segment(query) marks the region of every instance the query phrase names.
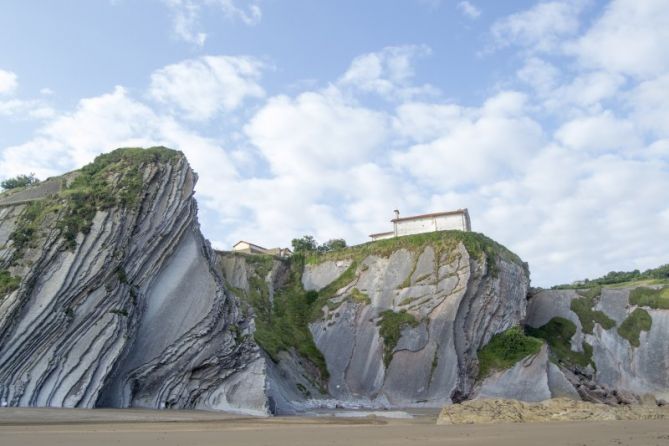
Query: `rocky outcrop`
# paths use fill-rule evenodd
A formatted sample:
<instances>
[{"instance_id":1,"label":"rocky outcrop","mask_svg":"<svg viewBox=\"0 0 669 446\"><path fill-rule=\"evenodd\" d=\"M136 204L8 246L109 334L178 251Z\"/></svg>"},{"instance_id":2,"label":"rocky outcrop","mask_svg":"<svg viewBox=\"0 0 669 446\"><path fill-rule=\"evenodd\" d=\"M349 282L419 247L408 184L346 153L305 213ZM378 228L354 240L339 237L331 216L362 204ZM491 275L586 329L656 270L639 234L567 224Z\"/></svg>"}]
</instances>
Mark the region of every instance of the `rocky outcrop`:
<instances>
[{"instance_id":1,"label":"rocky outcrop","mask_svg":"<svg viewBox=\"0 0 669 446\"><path fill-rule=\"evenodd\" d=\"M211 249L199 231L193 189L196 178L182 154L162 148L143 152L132 149L113 152L82 171L87 183L79 181L36 204L28 203L0 207L0 268L21 279L18 288L0 298L0 402L5 406L200 408L267 413L266 367L263 355L252 339L253 323L234 296L226 291Z\"/></svg>"},{"instance_id":2,"label":"rocky outcrop","mask_svg":"<svg viewBox=\"0 0 669 446\"><path fill-rule=\"evenodd\" d=\"M417 249L396 249L387 256L372 254L353 259L343 254L340 261L329 261L305 268L302 282L313 289L329 285L323 278L342 277L341 272L349 264L350 278L337 284L333 294L321 309L321 316L309 324L315 343L324 356L330 376L327 389L334 399L353 405L393 407L421 406L439 406L446 402L467 398L472 391L477 371L477 350L488 342L491 336L518 324L524 318L528 277L521 264L498 257L475 256L461 243L456 243L446 250L430 243ZM390 339L384 338L382 329L386 324L400 333L393 346ZM412 321L392 327L396 320Z\"/></svg>"},{"instance_id":3,"label":"rocky outcrop","mask_svg":"<svg viewBox=\"0 0 669 446\"><path fill-rule=\"evenodd\" d=\"M669 344L666 337L669 332L669 310L642 307L630 303L630 293L634 288L604 288L592 298L592 311L598 315L597 320L591 320L591 313L582 311L580 316L574 309L580 309L571 303L575 300L584 299L585 291L567 290L542 290L533 294L529 301L527 323L531 327L537 328L544 327L555 318L563 318L575 325L575 333L570 339L570 350L590 355L590 365L585 366L571 363L565 359L555 358L567 377L585 400L618 404L638 403L640 395L649 393L660 399L669 400ZM646 330L642 327L630 336L625 329L631 324L628 320L639 308L649 316L650 329ZM584 329L583 321L593 328Z\"/></svg>"},{"instance_id":4,"label":"rocky outcrop","mask_svg":"<svg viewBox=\"0 0 669 446\"><path fill-rule=\"evenodd\" d=\"M499 371L485 378L475 390L475 399L513 399L531 402L543 401L552 398L566 398L580 400L579 394L560 368L549 360L549 347L544 344L539 353L524 358L508 370Z\"/></svg>"},{"instance_id":5,"label":"rocky outcrop","mask_svg":"<svg viewBox=\"0 0 669 446\"><path fill-rule=\"evenodd\" d=\"M437 424L478 424L501 423L520 423L566 421L599 421L622 420L656 420L669 418L669 409L655 406L613 406L586 402L563 398L558 398L535 403L530 403L514 400L495 399L470 401L444 407L437 420Z\"/></svg>"}]
</instances>

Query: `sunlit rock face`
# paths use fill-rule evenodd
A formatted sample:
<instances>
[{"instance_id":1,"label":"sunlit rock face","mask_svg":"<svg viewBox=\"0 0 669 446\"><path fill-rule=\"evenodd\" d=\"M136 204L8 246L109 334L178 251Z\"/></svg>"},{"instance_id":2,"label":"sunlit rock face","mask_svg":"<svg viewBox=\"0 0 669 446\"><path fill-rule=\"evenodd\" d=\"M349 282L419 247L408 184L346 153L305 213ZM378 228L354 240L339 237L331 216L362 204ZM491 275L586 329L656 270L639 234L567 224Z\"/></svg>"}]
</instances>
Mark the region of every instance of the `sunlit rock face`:
<instances>
[{"instance_id":1,"label":"sunlit rock face","mask_svg":"<svg viewBox=\"0 0 669 446\"><path fill-rule=\"evenodd\" d=\"M87 169L62 177L63 190L34 201L0 207L0 267L21 283L0 297L0 402L5 406L198 408L231 410L267 414L265 359L252 339L253 321L241 311L238 299L226 291L209 246L200 233L193 191L196 177L181 153L159 148L139 153L136 149L114 151ZM30 228L29 240L23 243L16 233Z\"/></svg>"}]
</instances>

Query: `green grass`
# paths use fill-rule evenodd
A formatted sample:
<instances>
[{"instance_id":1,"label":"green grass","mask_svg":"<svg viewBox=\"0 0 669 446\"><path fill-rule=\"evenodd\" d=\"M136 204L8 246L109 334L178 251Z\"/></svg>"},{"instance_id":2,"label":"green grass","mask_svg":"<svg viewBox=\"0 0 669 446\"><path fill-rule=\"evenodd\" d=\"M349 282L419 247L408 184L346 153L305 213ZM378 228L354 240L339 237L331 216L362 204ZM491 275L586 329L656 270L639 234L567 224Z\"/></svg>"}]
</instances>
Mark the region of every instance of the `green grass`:
<instances>
[{"instance_id":1,"label":"green grass","mask_svg":"<svg viewBox=\"0 0 669 446\"><path fill-rule=\"evenodd\" d=\"M640 343L640 335L641 331L650 331L652 324L652 319L648 312L640 308L636 308L623 322L617 330L620 336L628 340L632 346L639 347Z\"/></svg>"},{"instance_id":2,"label":"green grass","mask_svg":"<svg viewBox=\"0 0 669 446\"><path fill-rule=\"evenodd\" d=\"M612 271L603 276L591 280L587 278L584 283L574 284L566 284L553 286L552 289L572 289L601 286L613 288L629 287L633 287L641 285L665 284L669 284L669 263L658 267L646 270L642 272L638 270L625 272L619 271Z\"/></svg>"},{"instance_id":3,"label":"green grass","mask_svg":"<svg viewBox=\"0 0 669 446\"><path fill-rule=\"evenodd\" d=\"M479 369L478 379L484 378L494 371L508 369L525 357L538 353L543 344L542 340L526 335L521 327L516 326L498 334L494 335L486 345L478 351Z\"/></svg>"},{"instance_id":4,"label":"green grass","mask_svg":"<svg viewBox=\"0 0 669 446\"><path fill-rule=\"evenodd\" d=\"M546 324L538 328L527 327L526 330L528 335L546 340L551 350L552 359L568 366L573 366L586 367L590 364L594 369L595 365L592 359L592 346L585 342L582 343L583 352L575 352L571 350L571 340L577 329L575 324L567 319L559 317L555 317Z\"/></svg>"},{"instance_id":5,"label":"green grass","mask_svg":"<svg viewBox=\"0 0 669 446\"><path fill-rule=\"evenodd\" d=\"M592 335L595 323L599 323L603 328L607 330L615 327L615 321L610 318L604 313L593 309L595 303L595 299L598 298L601 292L601 288L593 288L586 291L578 291L583 297L572 299L570 307L573 312L576 313L581 323L583 331Z\"/></svg>"},{"instance_id":6,"label":"green grass","mask_svg":"<svg viewBox=\"0 0 669 446\"><path fill-rule=\"evenodd\" d=\"M390 310L386 310L380 314L380 319L377 324L379 327L379 332L384 342L384 354L383 358L385 366L388 367L393 357L393 351L397 345L401 336L401 328L409 326L414 327L419 324L414 316L404 310L397 312Z\"/></svg>"},{"instance_id":7,"label":"green grass","mask_svg":"<svg viewBox=\"0 0 669 446\"><path fill-rule=\"evenodd\" d=\"M655 309L669 309L669 285L658 289L641 287L631 290L630 295L630 304L649 307Z\"/></svg>"},{"instance_id":8,"label":"green grass","mask_svg":"<svg viewBox=\"0 0 669 446\"><path fill-rule=\"evenodd\" d=\"M10 293L18 288L21 282L21 278L17 276L12 276L9 271L5 270L0 270L0 296L4 296Z\"/></svg>"},{"instance_id":9,"label":"green grass","mask_svg":"<svg viewBox=\"0 0 669 446\"><path fill-rule=\"evenodd\" d=\"M307 264L317 264L329 260L340 260L351 259L360 262L370 255L385 257L400 249L406 249L413 252L420 252L427 246L432 246L435 250L438 257L444 252L453 252L459 243L463 243L472 258L479 259L485 256L493 274L495 270L495 259L499 257L503 259L517 264L528 270L527 264L523 262L518 256L500 244L480 233L451 230L411 235L370 242L327 253L312 253L305 259Z\"/></svg>"},{"instance_id":10,"label":"green grass","mask_svg":"<svg viewBox=\"0 0 669 446\"><path fill-rule=\"evenodd\" d=\"M371 300L367 294L361 291L354 287L351 291L351 297L354 301L365 305L369 305L371 304Z\"/></svg>"}]
</instances>

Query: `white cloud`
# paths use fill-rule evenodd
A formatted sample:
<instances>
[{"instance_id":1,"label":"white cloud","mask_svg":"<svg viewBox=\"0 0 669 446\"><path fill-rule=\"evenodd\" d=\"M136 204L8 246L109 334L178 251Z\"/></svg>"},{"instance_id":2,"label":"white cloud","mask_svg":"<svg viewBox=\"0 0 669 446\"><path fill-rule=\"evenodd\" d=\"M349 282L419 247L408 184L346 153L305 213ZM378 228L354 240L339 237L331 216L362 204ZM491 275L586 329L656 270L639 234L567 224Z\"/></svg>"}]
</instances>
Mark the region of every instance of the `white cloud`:
<instances>
[{"instance_id":1,"label":"white cloud","mask_svg":"<svg viewBox=\"0 0 669 446\"><path fill-rule=\"evenodd\" d=\"M200 20L203 8L215 10L222 12L225 17L231 20L238 20L247 25L254 25L260 22L262 15L261 9L256 2L251 2L245 7L239 7L237 0L163 0L168 7L172 15L174 31L177 37L189 43L201 46L205 43L207 36L206 32L202 31Z\"/></svg>"},{"instance_id":2,"label":"white cloud","mask_svg":"<svg viewBox=\"0 0 669 446\"><path fill-rule=\"evenodd\" d=\"M474 5L468 1L462 1L458 3L457 7L463 15L471 19L477 19L481 14L481 10Z\"/></svg>"},{"instance_id":3,"label":"white cloud","mask_svg":"<svg viewBox=\"0 0 669 446\"><path fill-rule=\"evenodd\" d=\"M470 119L464 120L432 142L412 146L406 151L398 151L392 156L393 165L397 168L408 172L418 181L429 185L439 190L475 185L501 178L519 171L527 161L543 144L542 130L538 124L526 116L520 116L524 102L524 96L514 92L502 92L488 100Z\"/></svg>"},{"instance_id":4,"label":"white cloud","mask_svg":"<svg viewBox=\"0 0 669 446\"><path fill-rule=\"evenodd\" d=\"M646 130L657 136L664 137L669 137L669 101L666 100L669 90L669 72L654 79L639 83L628 95L628 100L634 111L633 114L635 121Z\"/></svg>"},{"instance_id":5,"label":"white cloud","mask_svg":"<svg viewBox=\"0 0 669 446\"><path fill-rule=\"evenodd\" d=\"M606 8L604 13L585 34L567 45L568 53L576 55L583 66L645 78L665 73L669 68L669 25L669 3L665 0L614 0Z\"/></svg>"},{"instance_id":6,"label":"white cloud","mask_svg":"<svg viewBox=\"0 0 669 446\"><path fill-rule=\"evenodd\" d=\"M542 2L527 10L513 14L498 20L492 26L491 31L495 47L499 48L514 45L518 45L526 48L531 51L550 51L559 46L564 38L575 35L579 29L580 23L579 15L587 4L586 0L571 0L569 1L558 1Z\"/></svg>"},{"instance_id":7,"label":"white cloud","mask_svg":"<svg viewBox=\"0 0 669 446\"><path fill-rule=\"evenodd\" d=\"M16 89L18 85L17 78L16 74L12 72L0 69L0 94L8 94L13 93Z\"/></svg>"},{"instance_id":8,"label":"white cloud","mask_svg":"<svg viewBox=\"0 0 669 446\"><path fill-rule=\"evenodd\" d=\"M258 98L264 96L264 91L258 83L264 65L257 59L250 57L206 56L197 59L193 59L167 66L154 72L151 76L150 95L159 102L175 106L185 113L189 119L198 120L206 120L211 118L220 111L230 111L236 109L248 98Z\"/></svg>"},{"instance_id":9,"label":"white cloud","mask_svg":"<svg viewBox=\"0 0 669 446\"><path fill-rule=\"evenodd\" d=\"M627 120L617 118L611 112L607 111L596 115L586 116L569 121L562 125L556 132L556 139L565 145L574 149L598 152L631 151L639 148L644 144L633 123Z\"/></svg>"},{"instance_id":10,"label":"white cloud","mask_svg":"<svg viewBox=\"0 0 669 446\"><path fill-rule=\"evenodd\" d=\"M437 90L433 86L427 85L417 86L413 84L414 70L414 63L415 59L429 55L431 52L430 48L424 45L406 45L400 46L387 47L378 52L364 54L355 58L348 69L339 80L338 84L342 87L349 87L365 92L376 93L388 99L404 99L423 94L436 94Z\"/></svg>"},{"instance_id":11,"label":"white cloud","mask_svg":"<svg viewBox=\"0 0 669 446\"><path fill-rule=\"evenodd\" d=\"M280 175L287 174L305 177L320 175L324 171L338 171L364 161L375 154L386 137L386 120L383 114L347 103L335 88L321 92L306 92L293 99L286 96L272 97L265 106L257 112L245 128L245 133L268 161L273 172Z\"/></svg>"}]
</instances>

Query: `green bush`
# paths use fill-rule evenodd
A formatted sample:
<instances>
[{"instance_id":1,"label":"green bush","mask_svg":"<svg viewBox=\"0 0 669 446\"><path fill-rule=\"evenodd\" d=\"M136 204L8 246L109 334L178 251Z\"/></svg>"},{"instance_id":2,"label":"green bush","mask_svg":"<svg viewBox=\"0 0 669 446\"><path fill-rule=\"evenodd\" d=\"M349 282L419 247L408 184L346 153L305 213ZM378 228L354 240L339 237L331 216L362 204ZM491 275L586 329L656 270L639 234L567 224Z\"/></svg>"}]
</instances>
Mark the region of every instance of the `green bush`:
<instances>
[{"instance_id":1,"label":"green bush","mask_svg":"<svg viewBox=\"0 0 669 446\"><path fill-rule=\"evenodd\" d=\"M484 378L492 372L496 370L504 370L510 368L520 360L530 355L537 354L543 344L542 340L526 335L521 327L515 326L503 332L494 335L486 345L478 351L479 369L479 379Z\"/></svg>"},{"instance_id":2,"label":"green bush","mask_svg":"<svg viewBox=\"0 0 669 446\"><path fill-rule=\"evenodd\" d=\"M404 310L397 312L390 310L386 310L380 314L380 319L378 323L379 331L384 343L384 354L383 358L385 366L388 367L392 359L394 350L401 336L401 329L408 326L414 327L418 325L418 322L414 316Z\"/></svg>"},{"instance_id":3,"label":"green bush","mask_svg":"<svg viewBox=\"0 0 669 446\"><path fill-rule=\"evenodd\" d=\"M620 336L628 340L632 346L639 347L640 343L640 335L641 331L650 331L652 324L652 319L648 312L640 308L636 308L623 322L617 330Z\"/></svg>"}]
</instances>

